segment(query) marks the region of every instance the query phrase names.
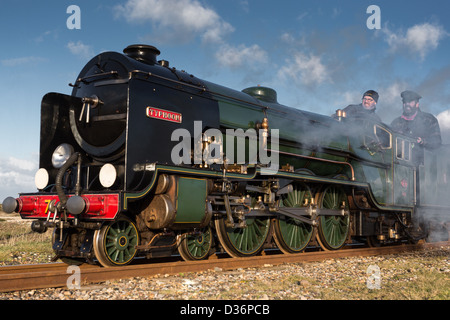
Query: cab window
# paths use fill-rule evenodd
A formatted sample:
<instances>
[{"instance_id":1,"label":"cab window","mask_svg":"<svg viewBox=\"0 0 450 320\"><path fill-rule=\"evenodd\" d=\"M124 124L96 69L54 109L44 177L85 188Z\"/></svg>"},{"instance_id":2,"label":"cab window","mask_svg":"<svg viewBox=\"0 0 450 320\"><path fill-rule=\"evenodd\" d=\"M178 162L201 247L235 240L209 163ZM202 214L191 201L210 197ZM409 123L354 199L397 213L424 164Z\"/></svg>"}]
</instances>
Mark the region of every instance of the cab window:
<instances>
[{"instance_id":1,"label":"cab window","mask_svg":"<svg viewBox=\"0 0 450 320\"><path fill-rule=\"evenodd\" d=\"M388 149L392 148L392 137L391 133L382 127L378 125L375 125L374 128L374 132L379 142L382 149Z\"/></svg>"},{"instance_id":2,"label":"cab window","mask_svg":"<svg viewBox=\"0 0 450 320\"><path fill-rule=\"evenodd\" d=\"M411 157L411 143L408 141L404 139L397 137L396 142L396 155L397 159L406 160L404 161L409 161Z\"/></svg>"}]
</instances>

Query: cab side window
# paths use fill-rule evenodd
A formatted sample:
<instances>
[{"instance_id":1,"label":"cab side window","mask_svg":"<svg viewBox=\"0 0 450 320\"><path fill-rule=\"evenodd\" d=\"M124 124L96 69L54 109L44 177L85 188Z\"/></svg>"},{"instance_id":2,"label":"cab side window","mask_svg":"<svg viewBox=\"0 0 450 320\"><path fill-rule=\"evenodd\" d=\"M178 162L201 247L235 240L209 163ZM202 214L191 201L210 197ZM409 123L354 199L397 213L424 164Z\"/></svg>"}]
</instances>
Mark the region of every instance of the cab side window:
<instances>
[{"instance_id":1,"label":"cab side window","mask_svg":"<svg viewBox=\"0 0 450 320\"><path fill-rule=\"evenodd\" d=\"M401 138L397 137L396 142L396 155L397 159L406 160L404 161L409 161L411 157L411 143L408 141Z\"/></svg>"},{"instance_id":2,"label":"cab side window","mask_svg":"<svg viewBox=\"0 0 450 320\"><path fill-rule=\"evenodd\" d=\"M392 136L390 132L378 125L375 125L374 128L374 132L380 144L380 147L383 149L388 149L392 148Z\"/></svg>"}]
</instances>

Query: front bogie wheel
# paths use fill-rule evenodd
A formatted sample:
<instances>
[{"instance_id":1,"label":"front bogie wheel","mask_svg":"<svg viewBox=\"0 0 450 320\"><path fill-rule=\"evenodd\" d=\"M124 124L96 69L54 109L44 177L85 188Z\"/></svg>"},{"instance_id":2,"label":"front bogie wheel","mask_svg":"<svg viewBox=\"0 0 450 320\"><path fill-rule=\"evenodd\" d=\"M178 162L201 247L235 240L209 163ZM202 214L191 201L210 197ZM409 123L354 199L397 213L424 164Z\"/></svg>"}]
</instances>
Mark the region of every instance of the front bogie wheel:
<instances>
[{"instance_id":1,"label":"front bogie wheel","mask_svg":"<svg viewBox=\"0 0 450 320\"><path fill-rule=\"evenodd\" d=\"M137 253L137 246L139 243L139 233L134 222L129 218L123 215L114 221L106 223L98 230L95 231L93 244L95 256L101 265L106 267L113 266L118 266L125 265L131 262Z\"/></svg>"},{"instance_id":2,"label":"front bogie wheel","mask_svg":"<svg viewBox=\"0 0 450 320\"><path fill-rule=\"evenodd\" d=\"M182 235L179 243L178 250L181 257L186 261L191 261L207 259L210 253L213 241L212 233L210 227L208 227L195 234L191 234L187 233Z\"/></svg>"}]
</instances>

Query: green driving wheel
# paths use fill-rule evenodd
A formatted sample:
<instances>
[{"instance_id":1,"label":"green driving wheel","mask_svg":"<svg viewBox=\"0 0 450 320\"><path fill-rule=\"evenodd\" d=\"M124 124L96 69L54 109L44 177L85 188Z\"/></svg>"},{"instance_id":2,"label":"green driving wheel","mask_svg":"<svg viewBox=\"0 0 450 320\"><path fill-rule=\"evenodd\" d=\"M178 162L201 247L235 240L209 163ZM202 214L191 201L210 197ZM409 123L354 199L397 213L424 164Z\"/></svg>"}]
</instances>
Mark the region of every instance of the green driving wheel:
<instances>
[{"instance_id":1,"label":"green driving wheel","mask_svg":"<svg viewBox=\"0 0 450 320\"><path fill-rule=\"evenodd\" d=\"M226 226L225 223L226 218L215 220L215 225L218 238L223 247L228 254L233 257L243 257L257 255L263 248L263 246L269 234L270 228L270 220L267 216L262 218L249 218L245 220L247 227L243 228L231 228Z\"/></svg>"},{"instance_id":2,"label":"green driving wheel","mask_svg":"<svg viewBox=\"0 0 450 320\"><path fill-rule=\"evenodd\" d=\"M136 247L139 242L139 235L135 223L125 216L120 216L116 221L110 222L103 225L100 229L95 231L93 245L96 257L100 264L106 267L109 266L117 266L129 264L137 253Z\"/></svg>"},{"instance_id":3,"label":"green driving wheel","mask_svg":"<svg viewBox=\"0 0 450 320\"><path fill-rule=\"evenodd\" d=\"M337 250L343 247L348 236L350 228L349 223L349 215L347 214L343 216L338 215L334 216L326 215L320 216L319 220L318 235L317 239L319 243L324 250ZM321 195L318 203L320 208L340 210L344 207L347 212L349 210L348 201L346 193L338 186L328 186Z\"/></svg>"},{"instance_id":4,"label":"green driving wheel","mask_svg":"<svg viewBox=\"0 0 450 320\"><path fill-rule=\"evenodd\" d=\"M285 216L282 216L274 221L274 240L281 251L285 253L298 253L303 251L311 240L314 230L312 225L290 217ZM294 185L293 191L283 195L279 205L280 208L287 207L295 208L307 206L311 201L312 196L309 187L302 183Z\"/></svg>"},{"instance_id":5,"label":"green driving wheel","mask_svg":"<svg viewBox=\"0 0 450 320\"><path fill-rule=\"evenodd\" d=\"M178 248L178 250L182 258L186 261L207 259L212 245L212 235L210 227L203 229L199 234L186 234L182 235Z\"/></svg>"}]
</instances>

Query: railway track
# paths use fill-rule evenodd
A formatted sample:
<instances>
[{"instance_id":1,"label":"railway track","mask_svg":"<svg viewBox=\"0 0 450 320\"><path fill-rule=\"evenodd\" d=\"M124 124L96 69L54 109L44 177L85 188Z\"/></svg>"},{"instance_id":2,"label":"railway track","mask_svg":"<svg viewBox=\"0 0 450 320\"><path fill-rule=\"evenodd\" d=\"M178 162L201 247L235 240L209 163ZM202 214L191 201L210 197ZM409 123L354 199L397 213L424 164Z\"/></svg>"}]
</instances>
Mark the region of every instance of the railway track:
<instances>
[{"instance_id":1,"label":"railway track","mask_svg":"<svg viewBox=\"0 0 450 320\"><path fill-rule=\"evenodd\" d=\"M85 264L79 267L81 284L82 285L110 280L137 277L142 277L163 274L171 274L197 272L217 268L228 270L240 268L259 267L266 265L277 265L285 263L311 262L339 258L359 256L369 256L393 254L421 250L434 247L449 246L450 242L441 242L412 245L402 245L389 247L371 248L352 247L336 251L314 251L295 254L283 254L278 251L269 251L259 256L243 258L231 258L225 255L214 255L207 260L195 261L183 261L179 258L166 259L147 261L137 260L132 264L127 266L106 268L94 265ZM5 292L56 287L65 287L69 278L74 273L68 269L68 265L63 263L51 263L35 265L20 265L0 267L0 292Z\"/></svg>"}]
</instances>

